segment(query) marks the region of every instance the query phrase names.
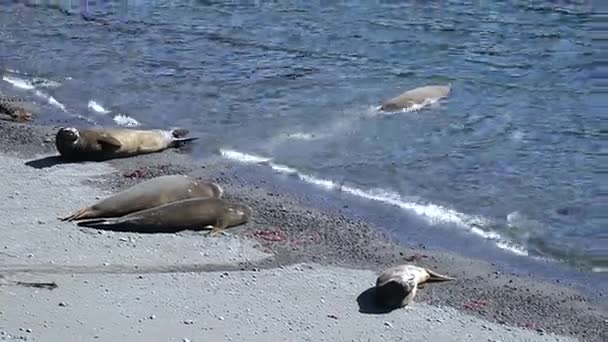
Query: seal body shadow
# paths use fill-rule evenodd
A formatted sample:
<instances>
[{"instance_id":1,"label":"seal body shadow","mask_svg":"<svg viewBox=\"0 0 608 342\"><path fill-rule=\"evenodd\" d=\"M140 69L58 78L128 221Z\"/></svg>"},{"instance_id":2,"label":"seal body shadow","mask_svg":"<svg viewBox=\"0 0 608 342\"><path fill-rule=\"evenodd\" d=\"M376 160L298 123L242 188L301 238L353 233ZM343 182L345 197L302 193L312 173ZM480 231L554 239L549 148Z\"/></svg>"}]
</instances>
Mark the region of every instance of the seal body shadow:
<instances>
[{"instance_id":1,"label":"seal body shadow","mask_svg":"<svg viewBox=\"0 0 608 342\"><path fill-rule=\"evenodd\" d=\"M220 198L223 194L223 190L218 184L201 182L184 175L168 175L153 178L137 184L114 195L100 201L90 206L83 208L68 216L59 219L63 221L68 221L98 218L119 217L130 213L156 207L168 203L180 200L200 197L204 198L211 197Z\"/></svg>"},{"instance_id":2,"label":"seal body shadow","mask_svg":"<svg viewBox=\"0 0 608 342\"><path fill-rule=\"evenodd\" d=\"M163 151L163 150L179 146L184 143L197 140L197 137L184 137L189 133L187 129L177 128L170 130L162 130L158 129L150 130L120 129L79 129L72 127L61 127L56 135L55 142L58 152L64 159L72 161L101 161L116 158L120 158Z\"/></svg>"},{"instance_id":3,"label":"seal body shadow","mask_svg":"<svg viewBox=\"0 0 608 342\"><path fill-rule=\"evenodd\" d=\"M418 286L426 282L452 281L456 279L435 272L429 269L412 265L398 265L387 269L380 274L376 281L376 297L378 302L382 305L395 308L409 305L413 300L417 292Z\"/></svg>"},{"instance_id":4,"label":"seal body shadow","mask_svg":"<svg viewBox=\"0 0 608 342\"><path fill-rule=\"evenodd\" d=\"M450 83L446 85L432 85L420 87L407 91L382 103L380 107L380 111L394 111L411 108L417 105L423 105L428 101L436 101L449 95L452 84Z\"/></svg>"},{"instance_id":5,"label":"seal body shadow","mask_svg":"<svg viewBox=\"0 0 608 342\"><path fill-rule=\"evenodd\" d=\"M225 228L240 225L248 222L252 215L252 209L246 205L230 204L219 198L193 198L173 202L156 207L131 213L118 218L96 219L78 222L79 226L108 230L138 232L143 233L171 233L186 230L195 230L212 229L212 236L223 232Z\"/></svg>"}]
</instances>

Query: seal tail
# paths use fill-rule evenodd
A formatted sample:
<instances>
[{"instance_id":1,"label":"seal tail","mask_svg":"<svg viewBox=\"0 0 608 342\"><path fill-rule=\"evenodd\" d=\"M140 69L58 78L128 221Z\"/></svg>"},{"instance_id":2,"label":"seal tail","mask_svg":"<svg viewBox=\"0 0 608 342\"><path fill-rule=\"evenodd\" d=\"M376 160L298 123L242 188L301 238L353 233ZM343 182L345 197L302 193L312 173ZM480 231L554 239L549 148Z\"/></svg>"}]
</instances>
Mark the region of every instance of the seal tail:
<instances>
[{"instance_id":1,"label":"seal tail","mask_svg":"<svg viewBox=\"0 0 608 342\"><path fill-rule=\"evenodd\" d=\"M72 214L68 216L58 218L59 220L64 221L71 222L71 221L83 219L90 218L92 214L90 208L83 208Z\"/></svg>"},{"instance_id":2,"label":"seal tail","mask_svg":"<svg viewBox=\"0 0 608 342\"><path fill-rule=\"evenodd\" d=\"M177 147L183 144L199 139L198 137L190 137L186 138L173 138L169 146L170 147Z\"/></svg>"},{"instance_id":3,"label":"seal tail","mask_svg":"<svg viewBox=\"0 0 608 342\"><path fill-rule=\"evenodd\" d=\"M95 228L99 228L101 229L111 227L116 225L120 223L119 219L113 218L107 218L103 219L92 219L84 221L78 222L77 225L83 227Z\"/></svg>"},{"instance_id":4,"label":"seal tail","mask_svg":"<svg viewBox=\"0 0 608 342\"><path fill-rule=\"evenodd\" d=\"M434 282L447 281L451 281L456 280L455 278L440 274L429 269L426 269L427 272L430 276L427 282Z\"/></svg>"}]
</instances>

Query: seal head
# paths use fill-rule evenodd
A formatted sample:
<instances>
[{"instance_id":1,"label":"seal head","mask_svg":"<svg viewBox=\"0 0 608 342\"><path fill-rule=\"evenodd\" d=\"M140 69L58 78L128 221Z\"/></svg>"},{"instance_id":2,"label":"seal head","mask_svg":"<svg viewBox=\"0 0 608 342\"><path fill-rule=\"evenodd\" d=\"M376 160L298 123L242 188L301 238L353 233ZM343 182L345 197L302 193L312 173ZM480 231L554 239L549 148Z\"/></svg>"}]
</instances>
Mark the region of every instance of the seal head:
<instances>
[{"instance_id":1,"label":"seal head","mask_svg":"<svg viewBox=\"0 0 608 342\"><path fill-rule=\"evenodd\" d=\"M376 293L378 302L384 306L392 308L405 306L412 300L416 293L417 287L414 274L406 278L404 274L400 274L391 272L389 273L384 273L378 277L376 284Z\"/></svg>"},{"instance_id":2,"label":"seal head","mask_svg":"<svg viewBox=\"0 0 608 342\"><path fill-rule=\"evenodd\" d=\"M235 204L227 208L225 216L225 220L236 226L248 222L253 214L252 208L246 205L240 204Z\"/></svg>"}]
</instances>

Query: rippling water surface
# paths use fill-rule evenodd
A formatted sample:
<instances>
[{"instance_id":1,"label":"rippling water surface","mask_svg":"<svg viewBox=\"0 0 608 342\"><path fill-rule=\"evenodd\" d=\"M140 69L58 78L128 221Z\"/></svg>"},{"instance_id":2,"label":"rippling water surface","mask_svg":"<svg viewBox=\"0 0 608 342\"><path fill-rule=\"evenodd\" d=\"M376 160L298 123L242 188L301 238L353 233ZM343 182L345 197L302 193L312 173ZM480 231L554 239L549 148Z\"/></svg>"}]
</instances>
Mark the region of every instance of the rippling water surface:
<instances>
[{"instance_id":1,"label":"rippling water surface","mask_svg":"<svg viewBox=\"0 0 608 342\"><path fill-rule=\"evenodd\" d=\"M580 1L188 1L88 1L54 1L60 5L30 6L37 1L0 2L0 64L3 80L0 91L32 97L41 105L43 118L51 122L79 116L99 125L186 126L202 138L193 154L203 158L213 149L221 149L226 157L241 161L260 162L278 171L297 174L302 179L327 190L340 186L353 194L409 210L433 220L457 220L461 226L518 253L555 258L597 268L608 266L606 215L601 214L600 158L605 155L606 122L599 109L606 101L591 91L594 48L588 33L592 19L590 2ZM381 101L421 85L453 83L449 97L417 111L380 116L376 110Z\"/></svg>"}]
</instances>

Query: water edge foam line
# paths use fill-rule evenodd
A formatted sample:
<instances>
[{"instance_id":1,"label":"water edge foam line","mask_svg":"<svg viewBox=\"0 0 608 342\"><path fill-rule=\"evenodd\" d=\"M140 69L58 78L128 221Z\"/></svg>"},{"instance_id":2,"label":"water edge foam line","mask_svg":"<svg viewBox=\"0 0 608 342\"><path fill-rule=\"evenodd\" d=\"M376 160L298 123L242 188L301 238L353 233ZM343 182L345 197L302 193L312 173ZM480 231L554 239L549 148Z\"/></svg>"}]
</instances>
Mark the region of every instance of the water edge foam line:
<instances>
[{"instance_id":1,"label":"water edge foam line","mask_svg":"<svg viewBox=\"0 0 608 342\"><path fill-rule=\"evenodd\" d=\"M263 164L280 173L294 175L304 182L318 186L327 190L339 190L355 196L395 206L405 210L411 211L424 218L431 224L442 223L449 223L457 225L487 240L493 240L498 248L509 251L515 254L523 256L529 256L528 250L512 242L502 239L501 235L496 232L480 229L479 226L484 226L490 222L482 217L472 216L433 204L423 204L404 201L400 195L381 189L365 190L345 185L328 180L319 178L301 173L297 169L284 165L272 162L272 158L263 157L232 150L224 149L220 149L220 154L224 157L239 162L249 164Z\"/></svg>"}]
</instances>

